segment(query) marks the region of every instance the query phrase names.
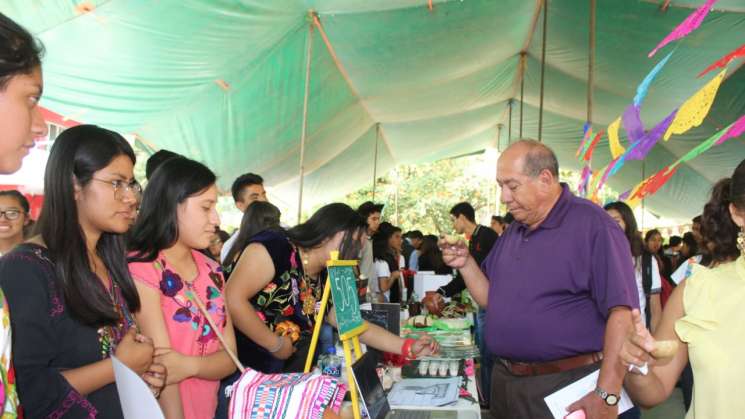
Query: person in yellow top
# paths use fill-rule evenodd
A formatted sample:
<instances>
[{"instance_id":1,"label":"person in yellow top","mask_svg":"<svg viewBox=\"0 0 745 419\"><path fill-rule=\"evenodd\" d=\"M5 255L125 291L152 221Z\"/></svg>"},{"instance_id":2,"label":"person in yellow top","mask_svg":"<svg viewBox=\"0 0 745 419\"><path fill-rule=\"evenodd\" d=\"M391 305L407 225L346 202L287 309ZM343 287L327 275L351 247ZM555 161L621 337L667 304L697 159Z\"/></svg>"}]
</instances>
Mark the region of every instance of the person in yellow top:
<instances>
[{"instance_id":1,"label":"person in yellow top","mask_svg":"<svg viewBox=\"0 0 745 419\"><path fill-rule=\"evenodd\" d=\"M745 399L735 393L745 373L745 363L741 359L745 338L745 312L742 308L745 301L745 159L738 166L730 179L723 179L716 184L703 213L702 231L707 250L708 261L694 267L692 275L677 287L665 307L660 325L653 337L644 326L637 311L633 314L636 328L624 343L619 356L632 373L627 374L624 385L634 402L644 407L651 407L663 402L669 397L689 358L695 378L693 400L686 419L728 419L742 416L745 411ZM664 346L678 347L668 354L658 352ZM650 369L645 376L641 371L646 363ZM669 345L661 341L673 341Z\"/></svg>"}]
</instances>

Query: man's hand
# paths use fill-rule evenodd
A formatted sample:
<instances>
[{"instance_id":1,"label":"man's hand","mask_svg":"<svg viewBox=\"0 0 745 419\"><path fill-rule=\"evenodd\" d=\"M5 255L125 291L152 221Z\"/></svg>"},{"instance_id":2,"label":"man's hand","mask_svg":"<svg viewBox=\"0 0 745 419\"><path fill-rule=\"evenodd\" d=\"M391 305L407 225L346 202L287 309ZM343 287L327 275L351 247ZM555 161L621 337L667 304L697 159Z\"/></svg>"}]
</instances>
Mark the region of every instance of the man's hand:
<instances>
[{"instance_id":1,"label":"man's hand","mask_svg":"<svg viewBox=\"0 0 745 419\"><path fill-rule=\"evenodd\" d=\"M464 267L470 256L466 243L462 240L458 240L454 243L450 242L446 238L442 237L438 242L438 246L441 250L443 255L443 262L447 265L453 268L459 269Z\"/></svg>"},{"instance_id":2,"label":"man's hand","mask_svg":"<svg viewBox=\"0 0 745 419\"><path fill-rule=\"evenodd\" d=\"M593 391L587 394L581 399L570 405L567 409L567 413L576 411L581 409L585 411L586 419L614 419L618 417L618 406L608 406L602 398Z\"/></svg>"}]
</instances>

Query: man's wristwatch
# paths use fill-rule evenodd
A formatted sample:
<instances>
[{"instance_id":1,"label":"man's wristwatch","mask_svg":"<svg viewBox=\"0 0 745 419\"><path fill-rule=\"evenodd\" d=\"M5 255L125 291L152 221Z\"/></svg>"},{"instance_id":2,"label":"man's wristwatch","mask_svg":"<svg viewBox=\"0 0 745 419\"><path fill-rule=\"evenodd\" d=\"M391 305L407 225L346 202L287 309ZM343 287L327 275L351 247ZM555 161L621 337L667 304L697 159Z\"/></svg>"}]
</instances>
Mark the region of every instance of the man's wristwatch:
<instances>
[{"instance_id":1,"label":"man's wristwatch","mask_svg":"<svg viewBox=\"0 0 745 419\"><path fill-rule=\"evenodd\" d=\"M601 399L603 399L608 406L616 406L620 400L619 396L615 394L609 393L601 388L597 386L594 391Z\"/></svg>"}]
</instances>

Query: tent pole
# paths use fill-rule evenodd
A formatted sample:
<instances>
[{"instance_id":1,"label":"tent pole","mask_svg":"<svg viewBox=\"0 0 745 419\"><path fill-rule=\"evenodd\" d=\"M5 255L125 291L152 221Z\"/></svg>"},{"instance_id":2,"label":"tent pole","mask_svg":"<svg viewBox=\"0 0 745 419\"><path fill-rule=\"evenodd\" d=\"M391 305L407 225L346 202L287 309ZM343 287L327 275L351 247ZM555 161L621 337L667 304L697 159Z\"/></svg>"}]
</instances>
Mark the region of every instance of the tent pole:
<instances>
[{"instance_id":1,"label":"tent pole","mask_svg":"<svg viewBox=\"0 0 745 419\"><path fill-rule=\"evenodd\" d=\"M372 194L372 200L374 203L376 193L377 175L378 153L378 148L380 132L380 123L376 123L376 136L375 140L374 159L373 175Z\"/></svg>"},{"instance_id":2,"label":"tent pole","mask_svg":"<svg viewBox=\"0 0 745 419\"><path fill-rule=\"evenodd\" d=\"M521 76L520 99L520 111L519 134L519 138L522 139L523 137L523 120L524 90L525 68L525 64L526 52L521 52L520 61L521 59Z\"/></svg>"},{"instance_id":3,"label":"tent pole","mask_svg":"<svg viewBox=\"0 0 745 419\"><path fill-rule=\"evenodd\" d=\"M498 183L496 181L496 173L498 166L498 160L499 156L496 157L495 164L495 181L493 185L494 187L494 210L493 214L498 216L499 212L499 196L500 192ZM501 152L499 144L500 144L501 134L504 127L503 124L497 124L497 150L498 154Z\"/></svg>"},{"instance_id":4,"label":"tent pole","mask_svg":"<svg viewBox=\"0 0 745 419\"><path fill-rule=\"evenodd\" d=\"M496 147L498 152L502 151L501 150L500 144L501 142L501 135L503 127L503 123L502 125L501 123L497 125L497 130Z\"/></svg>"},{"instance_id":5,"label":"tent pole","mask_svg":"<svg viewBox=\"0 0 745 419\"><path fill-rule=\"evenodd\" d=\"M511 143L512 123L512 119L513 99L509 99L508 102L508 107L509 105L508 112L508 145L512 144Z\"/></svg>"},{"instance_id":6,"label":"tent pole","mask_svg":"<svg viewBox=\"0 0 745 419\"><path fill-rule=\"evenodd\" d=\"M311 57L312 53L312 43L313 25L310 23L306 46L306 51L305 86L303 106L303 114L300 149L299 170L298 214L297 217L297 222L301 223L303 198L304 174L305 145L307 134L308 105L310 84Z\"/></svg>"},{"instance_id":7,"label":"tent pole","mask_svg":"<svg viewBox=\"0 0 745 419\"><path fill-rule=\"evenodd\" d=\"M587 113L586 122L591 125L592 124L593 98L594 74L595 49L596 21L596 0L590 0L590 6L589 37L588 60L588 73L587 96Z\"/></svg>"},{"instance_id":8,"label":"tent pole","mask_svg":"<svg viewBox=\"0 0 745 419\"><path fill-rule=\"evenodd\" d=\"M538 126L538 141L542 142L542 127L543 121L544 99L544 85L546 61L547 26L548 4L548 0L543 0L543 18L542 49L541 68L540 91L539 117Z\"/></svg>"},{"instance_id":9,"label":"tent pole","mask_svg":"<svg viewBox=\"0 0 745 419\"><path fill-rule=\"evenodd\" d=\"M395 219L396 225L400 225L399 218L399 189L400 177L399 170L398 168L394 170L395 176L395 197L394 195L395 203Z\"/></svg>"}]
</instances>

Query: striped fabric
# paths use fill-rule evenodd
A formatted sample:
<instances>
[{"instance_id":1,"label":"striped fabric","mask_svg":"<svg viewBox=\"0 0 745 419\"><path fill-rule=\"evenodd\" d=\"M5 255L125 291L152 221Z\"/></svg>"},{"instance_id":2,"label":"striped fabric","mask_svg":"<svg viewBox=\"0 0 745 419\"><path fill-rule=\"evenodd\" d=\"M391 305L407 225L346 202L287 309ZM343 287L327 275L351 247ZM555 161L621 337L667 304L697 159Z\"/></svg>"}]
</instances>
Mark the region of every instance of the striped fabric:
<instances>
[{"instance_id":1,"label":"striped fabric","mask_svg":"<svg viewBox=\"0 0 745 419\"><path fill-rule=\"evenodd\" d=\"M346 390L345 386L332 377L319 374L304 374L300 373L282 374L264 374L254 370L247 369L232 387L232 396L230 402L229 415L230 419L293 419L298 418L321 419L325 410L329 408L338 413Z\"/></svg>"}]
</instances>

